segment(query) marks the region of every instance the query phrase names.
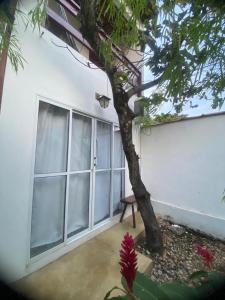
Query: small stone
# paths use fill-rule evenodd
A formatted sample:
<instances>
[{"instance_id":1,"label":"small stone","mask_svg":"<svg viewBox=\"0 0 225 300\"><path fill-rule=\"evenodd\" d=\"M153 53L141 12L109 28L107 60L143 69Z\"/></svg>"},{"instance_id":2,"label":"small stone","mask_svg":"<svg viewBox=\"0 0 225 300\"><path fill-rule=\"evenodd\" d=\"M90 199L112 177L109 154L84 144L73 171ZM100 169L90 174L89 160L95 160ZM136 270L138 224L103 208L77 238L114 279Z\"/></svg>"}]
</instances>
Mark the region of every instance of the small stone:
<instances>
[{"instance_id":1,"label":"small stone","mask_svg":"<svg viewBox=\"0 0 225 300\"><path fill-rule=\"evenodd\" d=\"M211 250L214 255L214 259L213 270L219 271L221 265L224 265L223 270L225 273L225 243L223 243L214 239L202 237L200 233L188 230L182 226L166 222L162 218L160 221L160 226L163 232L164 242L164 255L152 254L148 255L149 252L143 239L137 242L136 249L141 249L141 252L153 260L153 268L148 275L157 283L162 282L175 281L177 280L188 283L188 278L190 274L203 268L203 262L195 250L195 244L201 244ZM181 231L184 231L181 236Z\"/></svg>"},{"instance_id":2,"label":"small stone","mask_svg":"<svg viewBox=\"0 0 225 300\"><path fill-rule=\"evenodd\" d=\"M178 225L174 224L172 224L170 228L170 230L174 233L179 236L183 235L185 233L185 229L182 227Z\"/></svg>"}]
</instances>

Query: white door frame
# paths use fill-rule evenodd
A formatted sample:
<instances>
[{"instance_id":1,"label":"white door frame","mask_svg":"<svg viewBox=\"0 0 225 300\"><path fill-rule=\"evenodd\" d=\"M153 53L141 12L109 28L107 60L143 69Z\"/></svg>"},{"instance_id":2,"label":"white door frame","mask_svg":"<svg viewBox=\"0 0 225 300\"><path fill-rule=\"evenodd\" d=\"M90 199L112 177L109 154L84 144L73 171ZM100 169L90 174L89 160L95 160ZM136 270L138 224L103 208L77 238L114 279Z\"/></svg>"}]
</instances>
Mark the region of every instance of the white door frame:
<instances>
[{"instance_id":1,"label":"white door frame","mask_svg":"<svg viewBox=\"0 0 225 300\"><path fill-rule=\"evenodd\" d=\"M32 208L33 192L32 194L30 214L29 221L30 219L30 224L28 250L28 265L29 265L49 256L52 253L74 242L106 224L114 218L113 213L113 182L114 144L114 126L119 126L115 123L92 115L87 114L68 106L60 104L59 102L53 101L44 97L38 96L38 101L36 117L37 123L38 125L38 119L39 103L40 101L48 103L64 109L68 110L69 114L69 129L68 148L67 167L67 171L65 172L46 174L34 174L35 159L36 145L36 132L35 135L35 140L33 166L33 172L32 191L34 184L34 177L40 177L59 176L61 175L66 176L66 191L65 202L64 225L64 232L63 234L64 242L31 258L30 255L31 226L32 212ZM92 129L91 154L90 179L89 209L89 227L77 234L69 238L67 236L68 207L69 183L69 178L71 174L86 172L87 171L70 172L69 168L70 164L71 144L72 130L72 114L74 113L90 118L92 121ZM111 127L111 162L110 169L106 169L110 172L110 209L109 218L106 219L95 225L94 224L94 215L95 181L95 175L96 169L94 165L94 160L93 158L96 153L96 134L97 120L109 124ZM124 168L118 168L121 169L126 169Z\"/></svg>"}]
</instances>

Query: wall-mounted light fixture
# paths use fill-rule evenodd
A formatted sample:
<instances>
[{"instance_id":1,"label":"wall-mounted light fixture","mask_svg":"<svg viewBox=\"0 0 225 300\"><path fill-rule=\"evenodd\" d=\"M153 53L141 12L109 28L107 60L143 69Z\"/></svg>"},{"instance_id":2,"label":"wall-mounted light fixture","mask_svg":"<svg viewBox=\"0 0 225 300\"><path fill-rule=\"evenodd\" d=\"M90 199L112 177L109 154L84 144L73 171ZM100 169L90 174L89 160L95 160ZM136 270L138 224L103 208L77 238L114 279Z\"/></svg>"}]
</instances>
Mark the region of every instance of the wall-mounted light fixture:
<instances>
[{"instance_id":1,"label":"wall-mounted light fixture","mask_svg":"<svg viewBox=\"0 0 225 300\"><path fill-rule=\"evenodd\" d=\"M101 95L97 93L95 95L96 100L99 101L101 107L103 108L107 108L109 105L109 101L112 100L108 97L104 95Z\"/></svg>"}]
</instances>

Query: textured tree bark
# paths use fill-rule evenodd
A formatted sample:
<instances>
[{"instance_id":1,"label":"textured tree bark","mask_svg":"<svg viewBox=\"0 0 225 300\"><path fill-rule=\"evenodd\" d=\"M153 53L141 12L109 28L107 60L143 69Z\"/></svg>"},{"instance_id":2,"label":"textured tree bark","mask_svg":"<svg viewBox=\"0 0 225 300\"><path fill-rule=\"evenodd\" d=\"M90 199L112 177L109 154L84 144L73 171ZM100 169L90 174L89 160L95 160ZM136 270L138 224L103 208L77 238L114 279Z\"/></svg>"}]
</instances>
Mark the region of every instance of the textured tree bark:
<instances>
[{"instance_id":1,"label":"textured tree bark","mask_svg":"<svg viewBox=\"0 0 225 300\"><path fill-rule=\"evenodd\" d=\"M132 122L134 115L128 105L129 99L126 92L117 90L113 81L110 79L112 87L114 99L114 106L117 112L120 125L120 130L122 139L123 147L128 164L130 182L143 220L145 228L146 238L147 245L149 249L155 252L162 252L163 246L162 235L152 206L150 200L150 195L142 181L140 173L139 163L139 159L136 153L134 145L132 139Z\"/></svg>"},{"instance_id":2,"label":"textured tree bark","mask_svg":"<svg viewBox=\"0 0 225 300\"><path fill-rule=\"evenodd\" d=\"M101 39L98 34L96 0L81 0L81 7L80 15L81 23L81 30L83 35L91 46L104 67L106 73L110 81L113 93L114 106L118 115L123 147L128 164L130 181L144 224L145 228L147 247L154 252L161 252L163 247L162 235L150 201L150 194L146 189L141 179L138 154L136 154L134 145L132 139L132 121L135 115L129 107L128 103L130 98L127 92L117 83L116 72L116 66L113 62L109 63L100 52Z\"/></svg>"}]
</instances>

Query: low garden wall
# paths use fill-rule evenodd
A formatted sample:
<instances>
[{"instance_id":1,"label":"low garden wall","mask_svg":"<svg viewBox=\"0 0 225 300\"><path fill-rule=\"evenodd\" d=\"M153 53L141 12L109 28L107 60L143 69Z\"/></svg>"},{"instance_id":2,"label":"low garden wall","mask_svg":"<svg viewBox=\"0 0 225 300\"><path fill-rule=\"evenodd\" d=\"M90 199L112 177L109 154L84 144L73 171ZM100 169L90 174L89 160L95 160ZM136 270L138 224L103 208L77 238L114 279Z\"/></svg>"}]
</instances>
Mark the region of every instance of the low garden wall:
<instances>
[{"instance_id":1,"label":"low garden wall","mask_svg":"<svg viewBox=\"0 0 225 300\"><path fill-rule=\"evenodd\" d=\"M148 190L151 194L152 203L156 212L164 216L168 216L176 222L225 240L225 201L221 201L224 195L225 183L225 113L218 113L206 116L196 117L170 123L166 123L142 129L141 136L141 169L144 182Z\"/></svg>"}]
</instances>

